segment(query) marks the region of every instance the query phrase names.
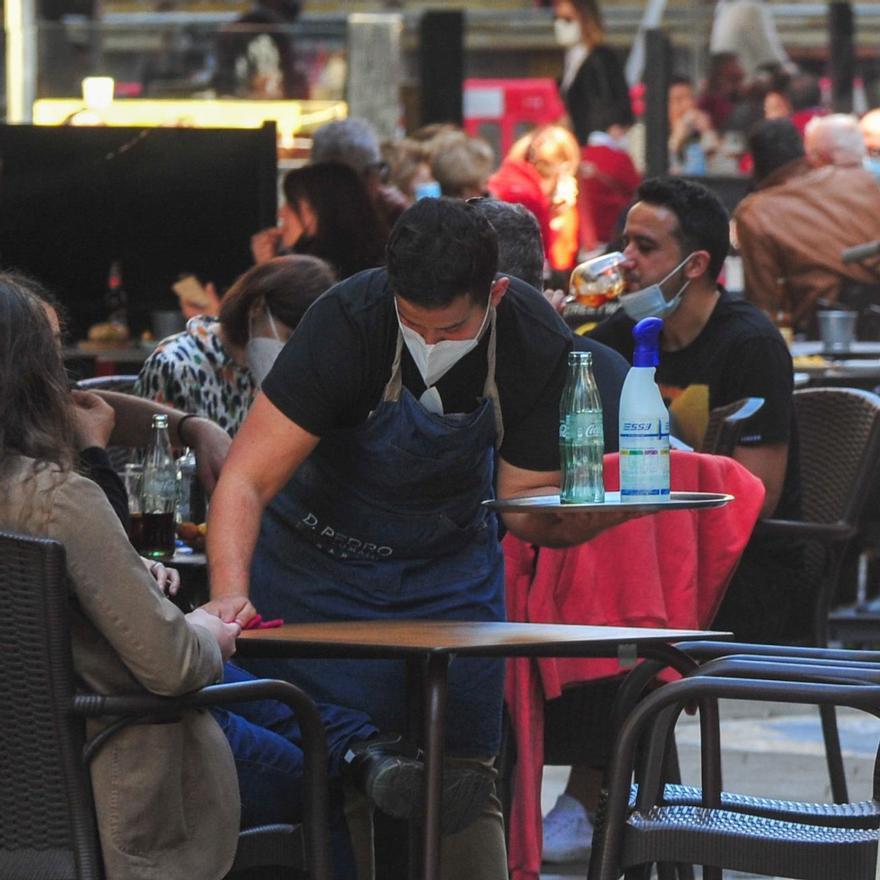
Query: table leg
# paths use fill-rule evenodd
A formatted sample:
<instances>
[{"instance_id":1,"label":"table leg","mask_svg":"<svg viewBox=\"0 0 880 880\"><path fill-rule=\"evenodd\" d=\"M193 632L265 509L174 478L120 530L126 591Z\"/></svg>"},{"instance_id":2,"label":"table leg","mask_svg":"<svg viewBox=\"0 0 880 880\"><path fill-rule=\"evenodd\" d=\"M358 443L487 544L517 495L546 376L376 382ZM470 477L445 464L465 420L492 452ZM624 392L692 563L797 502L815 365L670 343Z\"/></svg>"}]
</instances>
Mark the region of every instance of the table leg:
<instances>
[{"instance_id":1,"label":"table leg","mask_svg":"<svg viewBox=\"0 0 880 880\"><path fill-rule=\"evenodd\" d=\"M448 670L451 658L448 654L432 653L428 655L425 673L425 784L423 870L423 880L440 880L440 816L442 784L444 732Z\"/></svg>"},{"instance_id":2,"label":"table leg","mask_svg":"<svg viewBox=\"0 0 880 880\"><path fill-rule=\"evenodd\" d=\"M425 680L425 659L421 656L408 658L406 662L407 678L407 735L411 743L424 744L424 712L423 708L424 696L423 692ZM408 824L408 880L419 880L422 865L423 839L422 829L411 820Z\"/></svg>"}]
</instances>

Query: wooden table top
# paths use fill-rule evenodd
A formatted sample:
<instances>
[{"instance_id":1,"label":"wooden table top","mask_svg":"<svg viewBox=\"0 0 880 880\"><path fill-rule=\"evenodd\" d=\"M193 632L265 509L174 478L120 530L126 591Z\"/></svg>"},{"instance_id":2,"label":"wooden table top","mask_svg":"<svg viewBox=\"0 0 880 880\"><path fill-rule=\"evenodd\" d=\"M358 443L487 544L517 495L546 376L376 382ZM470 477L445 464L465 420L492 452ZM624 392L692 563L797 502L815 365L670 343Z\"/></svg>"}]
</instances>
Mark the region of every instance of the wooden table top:
<instances>
[{"instance_id":1,"label":"wooden table top","mask_svg":"<svg viewBox=\"0 0 880 880\"><path fill-rule=\"evenodd\" d=\"M431 621L417 620L375 620L301 624L286 624L277 628L242 632L238 641L239 652L245 655L271 653L277 656L410 656L418 654L441 653L488 656L574 656L624 644L661 643L689 640L727 638L731 633L688 630L528 623Z\"/></svg>"}]
</instances>

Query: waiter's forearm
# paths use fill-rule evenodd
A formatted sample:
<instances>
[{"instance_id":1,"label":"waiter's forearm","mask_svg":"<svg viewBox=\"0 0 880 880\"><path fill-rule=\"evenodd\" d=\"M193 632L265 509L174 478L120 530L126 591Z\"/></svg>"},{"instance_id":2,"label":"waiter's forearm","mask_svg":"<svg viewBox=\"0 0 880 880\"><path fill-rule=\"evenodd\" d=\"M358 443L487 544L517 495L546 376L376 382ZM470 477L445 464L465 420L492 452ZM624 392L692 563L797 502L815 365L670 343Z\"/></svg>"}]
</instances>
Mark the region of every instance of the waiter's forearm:
<instances>
[{"instance_id":1,"label":"waiter's forearm","mask_svg":"<svg viewBox=\"0 0 880 880\"><path fill-rule=\"evenodd\" d=\"M249 595L249 574L251 561L257 540L264 503L256 487L247 480L234 472L222 476L215 491L210 508L206 546L209 563L211 592L211 600Z\"/></svg>"},{"instance_id":2,"label":"waiter's forearm","mask_svg":"<svg viewBox=\"0 0 880 880\"><path fill-rule=\"evenodd\" d=\"M586 513L555 515L550 513L534 514L503 514L504 525L517 537L529 543L552 548L562 548L577 545L588 541L606 529L622 523L634 517L633 513L617 513L606 511L600 513Z\"/></svg>"}]
</instances>

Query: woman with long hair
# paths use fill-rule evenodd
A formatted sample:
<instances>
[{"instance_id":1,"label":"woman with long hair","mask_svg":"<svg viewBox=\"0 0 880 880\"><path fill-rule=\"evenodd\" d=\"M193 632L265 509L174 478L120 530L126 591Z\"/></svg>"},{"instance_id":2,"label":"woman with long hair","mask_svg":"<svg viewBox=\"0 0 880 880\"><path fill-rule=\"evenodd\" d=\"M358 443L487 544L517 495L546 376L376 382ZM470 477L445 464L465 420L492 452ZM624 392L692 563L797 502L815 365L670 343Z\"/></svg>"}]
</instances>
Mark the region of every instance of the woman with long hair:
<instances>
[{"instance_id":1,"label":"woman with long hair","mask_svg":"<svg viewBox=\"0 0 880 880\"><path fill-rule=\"evenodd\" d=\"M61 355L45 305L31 289L12 275L0 274L0 523L0 528L56 540L64 544L69 592L74 671L85 689L106 694L148 692L169 696L184 694L223 679L242 680L248 675L225 662L233 653L240 628L198 608L185 616L164 595L146 570L100 488L76 472L70 397ZM173 723L129 725L114 734L89 765L107 880L192 879L218 880L228 872L236 850L239 828L302 819L302 762L298 726L286 706L265 700L232 711L185 712ZM361 713L323 706L324 722L330 732L330 777L338 780L346 752L378 731ZM340 797L333 798L334 846L337 880L355 875ZM87 732L94 736L103 722L92 721Z\"/></svg>"},{"instance_id":2,"label":"woman with long hair","mask_svg":"<svg viewBox=\"0 0 880 880\"><path fill-rule=\"evenodd\" d=\"M279 210L280 225L257 233L252 239L252 252L257 263L262 263L279 253L309 254L323 259L334 268L341 279L367 268L372 268L384 264L384 249L388 231L373 203L363 179L351 168L339 163L326 162L291 170L284 178L283 187L285 199Z\"/></svg>"}]
</instances>

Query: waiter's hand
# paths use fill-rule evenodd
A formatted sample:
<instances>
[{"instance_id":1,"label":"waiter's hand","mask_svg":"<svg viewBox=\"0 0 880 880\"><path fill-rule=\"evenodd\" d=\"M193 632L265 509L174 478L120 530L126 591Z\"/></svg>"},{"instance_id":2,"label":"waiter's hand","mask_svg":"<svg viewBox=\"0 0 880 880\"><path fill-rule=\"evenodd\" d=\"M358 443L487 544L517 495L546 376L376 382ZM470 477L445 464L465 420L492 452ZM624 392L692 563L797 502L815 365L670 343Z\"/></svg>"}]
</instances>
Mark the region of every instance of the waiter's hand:
<instances>
[{"instance_id":1,"label":"waiter's hand","mask_svg":"<svg viewBox=\"0 0 880 880\"><path fill-rule=\"evenodd\" d=\"M226 623L236 623L243 629L249 620L257 614L256 610L246 595L232 595L213 599L201 607L205 611L219 618Z\"/></svg>"},{"instance_id":2,"label":"waiter's hand","mask_svg":"<svg viewBox=\"0 0 880 880\"><path fill-rule=\"evenodd\" d=\"M224 662L230 659L236 648L235 641L241 631L241 627L235 623L222 622L214 615L206 612L205 607L203 606L185 615L188 622L205 628L213 635L217 642Z\"/></svg>"}]
</instances>

